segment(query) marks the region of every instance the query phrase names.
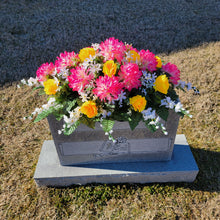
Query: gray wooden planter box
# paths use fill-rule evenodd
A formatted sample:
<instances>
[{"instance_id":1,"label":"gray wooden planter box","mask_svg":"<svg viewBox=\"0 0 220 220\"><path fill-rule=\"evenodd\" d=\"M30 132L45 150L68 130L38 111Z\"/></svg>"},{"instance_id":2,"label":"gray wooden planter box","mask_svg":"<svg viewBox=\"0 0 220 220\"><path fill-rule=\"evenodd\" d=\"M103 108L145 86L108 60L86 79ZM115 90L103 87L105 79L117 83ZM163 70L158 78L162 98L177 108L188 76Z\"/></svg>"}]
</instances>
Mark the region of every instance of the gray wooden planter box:
<instances>
[{"instance_id":1,"label":"gray wooden planter box","mask_svg":"<svg viewBox=\"0 0 220 220\"><path fill-rule=\"evenodd\" d=\"M164 124L168 132L168 135L164 135L162 131L159 130L154 133L150 132L143 123L139 123L135 130L131 132L128 122L116 122L113 129L114 131L113 136L117 139L117 143L113 144L104 133L98 122L95 129L88 128L86 125L80 125L75 132L68 136L62 134L58 135L58 130L62 129L63 121L57 121L53 115L48 116L48 121L61 165L93 164L98 163L114 163L125 162L148 161L167 161L171 159L179 120L179 116L174 111L170 111L168 119Z\"/></svg>"}]
</instances>

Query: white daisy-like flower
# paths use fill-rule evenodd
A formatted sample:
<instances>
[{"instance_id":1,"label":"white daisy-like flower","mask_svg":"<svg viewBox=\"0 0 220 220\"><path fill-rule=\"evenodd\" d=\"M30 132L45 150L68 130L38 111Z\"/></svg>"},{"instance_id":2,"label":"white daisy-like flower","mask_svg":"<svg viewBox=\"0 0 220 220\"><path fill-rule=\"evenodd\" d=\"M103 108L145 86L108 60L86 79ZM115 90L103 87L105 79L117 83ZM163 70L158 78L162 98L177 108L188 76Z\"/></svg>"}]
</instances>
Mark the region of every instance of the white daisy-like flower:
<instances>
[{"instance_id":1,"label":"white daisy-like flower","mask_svg":"<svg viewBox=\"0 0 220 220\"><path fill-rule=\"evenodd\" d=\"M56 74L63 79L65 79L65 81L68 81L68 78L67 78L69 75L69 70L65 68L61 69L59 73ZM57 72L57 70L54 71Z\"/></svg>"},{"instance_id":2,"label":"white daisy-like flower","mask_svg":"<svg viewBox=\"0 0 220 220\"><path fill-rule=\"evenodd\" d=\"M81 92L79 93L80 95L81 100L82 98L82 102L84 102L88 101L88 98L86 93Z\"/></svg>"},{"instance_id":3,"label":"white daisy-like flower","mask_svg":"<svg viewBox=\"0 0 220 220\"><path fill-rule=\"evenodd\" d=\"M100 44L96 43L92 43L91 45L94 49L95 50L97 51L99 48Z\"/></svg>"},{"instance_id":4,"label":"white daisy-like flower","mask_svg":"<svg viewBox=\"0 0 220 220\"><path fill-rule=\"evenodd\" d=\"M94 74L102 70L101 68L101 64L95 64L89 67L89 71Z\"/></svg>"},{"instance_id":5,"label":"white daisy-like flower","mask_svg":"<svg viewBox=\"0 0 220 220\"><path fill-rule=\"evenodd\" d=\"M27 82L26 84L31 87L34 85L39 85L39 84L36 78L30 77Z\"/></svg>"}]
</instances>

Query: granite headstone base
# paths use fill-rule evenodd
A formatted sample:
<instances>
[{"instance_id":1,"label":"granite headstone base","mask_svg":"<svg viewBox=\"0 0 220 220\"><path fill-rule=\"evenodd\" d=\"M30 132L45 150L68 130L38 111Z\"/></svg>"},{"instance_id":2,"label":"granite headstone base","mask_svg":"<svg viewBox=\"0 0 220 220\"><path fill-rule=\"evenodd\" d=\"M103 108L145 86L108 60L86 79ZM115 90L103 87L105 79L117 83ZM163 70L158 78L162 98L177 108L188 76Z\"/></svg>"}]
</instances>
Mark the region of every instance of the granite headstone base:
<instances>
[{"instance_id":1,"label":"granite headstone base","mask_svg":"<svg viewBox=\"0 0 220 220\"><path fill-rule=\"evenodd\" d=\"M38 186L53 186L60 187L74 185L74 184L81 185L92 183L141 183L164 182L193 182L198 174L198 168L191 151L186 139L184 135L177 135L176 138L172 158L170 161L144 162L145 161L135 162L109 163L102 163L86 165L63 166L60 164L56 149L53 141L51 140L44 142L34 176L35 181Z\"/></svg>"}]
</instances>

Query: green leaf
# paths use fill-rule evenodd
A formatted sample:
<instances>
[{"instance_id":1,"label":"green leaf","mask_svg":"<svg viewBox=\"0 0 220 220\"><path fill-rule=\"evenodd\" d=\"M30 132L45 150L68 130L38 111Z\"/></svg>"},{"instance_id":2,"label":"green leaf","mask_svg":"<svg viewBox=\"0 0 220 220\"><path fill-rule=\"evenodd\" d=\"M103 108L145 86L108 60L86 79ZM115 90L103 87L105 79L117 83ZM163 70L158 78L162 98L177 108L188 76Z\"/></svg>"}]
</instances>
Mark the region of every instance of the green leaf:
<instances>
[{"instance_id":1,"label":"green leaf","mask_svg":"<svg viewBox=\"0 0 220 220\"><path fill-rule=\"evenodd\" d=\"M35 118L34 122L37 122L45 118L50 114L54 113L55 114L61 109L63 108L63 105L59 105L55 106L52 106L48 109L47 110L43 110L43 112L41 112L41 113L37 115L36 120Z\"/></svg>"},{"instance_id":2,"label":"green leaf","mask_svg":"<svg viewBox=\"0 0 220 220\"><path fill-rule=\"evenodd\" d=\"M60 121L63 117L65 114L57 112L53 113L53 114L58 122L59 121Z\"/></svg>"},{"instance_id":3,"label":"green leaf","mask_svg":"<svg viewBox=\"0 0 220 220\"><path fill-rule=\"evenodd\" d=\"M71 110L74 105L75 107L75 105L77 101L78 100L72 100L74 101L69 101L67 104L67 106L66 110L69 111Z\"/></svg>"},{"instance_id":4,"label":"green leaf","mask_svg":"<svg viewBox=\"0 0 220 220\"><path fill-rule=\"evenodd\" d=\"M91 119L85 116L83 116L79 119L80 121L80 123L82 123L89 127L93 129L95 128L95 123L97 122L93 119Z\"/></svg>"},{"instance_id":5,"label":"green leaf","mask_svg":"<svg viewBox=\"0 0 220 220\"><path fill-rule=\"evenodd\" d=\"M103 119L103 121L101 122L103 130L105 131L103 132L110 132L113 128L115 122L111 120Z\"/></svg>"},{"instance_id":6,"label":"green leaf","mask_svg":"<svg viewBox=\"0 0 220 220\"><path fill-rule=\"evenodd\" d=\"M36 91L34 90L45 88L43 86L39 86L34 88L33 87L32 91Z\"/></svg>"},{"instance_id":7,"label":"green leaf","mask_svg":"<svg viewBox=\"0 0 220 220\"><path fill-rule=\"evenodd\" d=\"M148 129L152 132L155 132L157 130L155 125L152 125L148 123L150 122L146 122L145 124Z\"/></svg>"},{"instance_id":8,"label":"green leaf","mask_svg":"<svg viewBox=\"0 0 220 220\"><path fill-rule=\"evenodd\" d=\"M141 113L134 111L133 110L131 117L129 121L129 123L131 130L134 130L139 123L142 119L143 118Z\"/></svg>"},{"instance_id":9,"label":"green leaf","mask_svg":"<svg viewBox=\"0 0 220 220\"><path fill-rule=\"evenodd\" d=\"M127 113L123 113L122 111L122 113L114 111L114 112L111 116L111 118L117 121L128 121L129 117Z\"/></svg>"},{"instance_id":10,"label":"green leaf","mask_svg":"<svg viewBox=\"0 0 220 220\"><path fill-rule=\"evenodd\" d=\"M47 117L48 115L52 113L52 109L47 109L49 110L44 110L42 113L38 114L35 120L33 121L36 122L37 122Z\"/></svg>"},{"instance_id":11,"label":"green leaf","mask_svg":"<svg viewBox=\"0 0 220 220\"><path fill-rule=\"evenodd\" d=\"M164 107L165 108L160 107L162 108L156 110L156 112L159 116L160 117L164 120L167 121L167 119L169 115L169 110L168 109Z\"/></svg>"},{"instance_id":12,"label":"green leaf","mask_svg":"<svg viewBox=\"0 0 220 220\"><path fill-rule=\"evenodd\" d=\"M38 95L42 95L46 94L44 90L42 89L41 89L38 94Z\"/></svg>"},{"instance_id":13,"label":"green leaf","mask_svg":"<svg viewBox=\"0 0 220 220\"><path fill-rule=\"evenodd\" d=\"M73 133L76 129L80 123L78 120L77 122L75 122L72 126L68 127L67 126L66 124L63 132L64 135L69 135Z\"/></svg>"},{"instance_id":14,"label":"green leaf","mask_svg":"<svg viewBox=\"0 0 220 220\"><path fill-rule=\"evenodd\" d=\"M173 89L169 89L168 92L168 96L173 100L178 100L179 97L178 96L176 93L177 92ZM184 90L183 89L183 91L184 91Z\"/></svg>"}]
</instances>

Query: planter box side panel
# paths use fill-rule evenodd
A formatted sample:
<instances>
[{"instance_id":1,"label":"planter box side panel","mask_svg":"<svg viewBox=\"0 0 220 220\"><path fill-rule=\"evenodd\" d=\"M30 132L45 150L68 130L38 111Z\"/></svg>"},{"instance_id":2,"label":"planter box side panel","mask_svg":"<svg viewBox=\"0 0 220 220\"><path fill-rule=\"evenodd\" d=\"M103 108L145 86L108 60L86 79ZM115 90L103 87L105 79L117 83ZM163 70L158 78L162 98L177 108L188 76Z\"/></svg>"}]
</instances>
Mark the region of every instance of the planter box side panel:
<instances>
[{"instance_id":1,"label":"planter box side panel","mask_svg":"<svg viewBox=\"0 0 220 220\"><path fill-rule=\"evenodd\" d=\"M153 133L148 130L143 122L139 123L135 130L131 132L128 122L116 122L113 129L114 131L113 135L116 139L118 143L113 144L104 133L98 122L96 125L96 129L91 129L84 125L80 125L73 134L67 136L62 134L58 136L58 130L62 129L63 125L63 121L57 121L53 115L48 116L48 121L60 161L62 165L96 163L123 162L148 161L170 160L171 158L179 120L179 116L174 112L170 111L168 121L164 123L168 131L168 135L164 135L162 131L159 130Z\"/></svg>"}]
</instances>

